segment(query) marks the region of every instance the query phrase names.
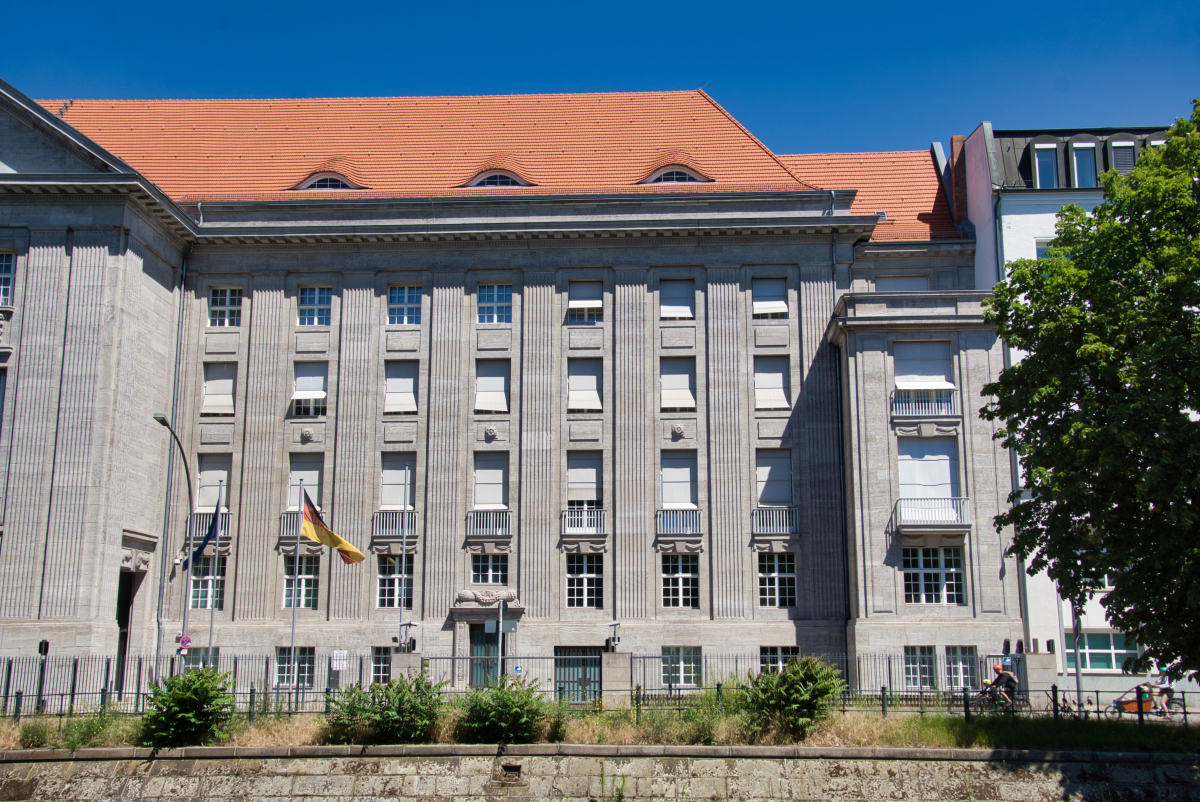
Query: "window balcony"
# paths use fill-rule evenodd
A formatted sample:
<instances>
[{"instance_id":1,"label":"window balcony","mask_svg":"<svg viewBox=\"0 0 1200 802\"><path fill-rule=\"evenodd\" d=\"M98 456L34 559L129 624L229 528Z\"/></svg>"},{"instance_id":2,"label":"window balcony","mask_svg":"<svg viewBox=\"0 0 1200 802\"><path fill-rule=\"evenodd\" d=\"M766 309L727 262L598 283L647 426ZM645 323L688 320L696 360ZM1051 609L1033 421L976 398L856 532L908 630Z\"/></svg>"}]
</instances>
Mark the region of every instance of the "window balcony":
<instances>
[{"instance_id":1,"label":"window balcony","mask_svg":"<svg viewBox=\"0 0 1200 802\"><path fill-rule=\"evenodd\" d=\"M956 389L898 389L893 392L891 410L892 417L960 417L959 396Z\"/></svg>"},{"instance_id":2,"label":"window balcony","mask_svg":"<svg viewBox=\"0 0 1200 802\"><path fill-rule=\"evenodd\" d=\"M415 510L381 510L374 513L372 521L372 539L384 541L410 539L415 538L417 533L417 515Z\"/></svg>"},{"instance_id":3,"label":"window balcony","mask_svg":"<svg viewBox=\"0 0 1200 802\"><path fill-rule=\"evenodd\" d=\"M511 510L472 510L468 512L467 525L467 537L497 537L508 538L511 534Z\"/></svg>"},{"instance_id":4,"label":"window balcony","mask_svg":"<svg viewBox=\"0 0 1200 802\"><path fill-rule=\"evenodd\" d=\"M793 535L799 533L799 509L795 507L761 507L753 510L753 535Z\"/></svg>"},{"instance_id":5,"label":"window balcony","mask_svg":"<svg viewBox=\"0 0 1200 802\"><path fill-rule=\"evenodd\" d=\"M206 535L211 524L214 513L192 513L188 520L188 535L193 548L198 547ZM231 514L223 511L217 537L212 544L218 553L228 553L231 541Z\"/></svg>"},{"instance_id":6,"label":"window balcony","mask_svg":"<svg viewBox=\"0 0 1200 802\"><path fill-rule=\"evenodd\" d=\"M895 513L895 523L901 534L932 531L962 530L970 527L970 513L969 498L904 498L897 502Z\"/></svg>"},{"instance_id":7,"label":"window balcony","mask_svg":"<svg viewBox=\"0 0 1200 802\"><path fill-rule=\"evenodd\" d=\"M562 535L566 536L579 535L606 535L606 509L570 509L563 511L561 515L562 529Z\"/></svg>"},{"instance_id":8,"label":"window balcony","mask_svg":"<svg viewBox=\"0 0 1200 802\"><path fill-rule=\"evenodd\" d=\"M288 511L282 513L280 519L280 539L285 542L290 539L294 540L296 536L298 527L300 523L298 511Z\"/></svg>"},{"instance_id":9,"label":"window balcony","mask_svg":"<svg viewBox=\"0 0 1200 802\"><path fill-rule=\"evenodd\" d=\"M697 509L661 509L656 511L656 534L669 536L692 535L702 534L701 523L701 512Z\"/></svg>"}]
</instances>

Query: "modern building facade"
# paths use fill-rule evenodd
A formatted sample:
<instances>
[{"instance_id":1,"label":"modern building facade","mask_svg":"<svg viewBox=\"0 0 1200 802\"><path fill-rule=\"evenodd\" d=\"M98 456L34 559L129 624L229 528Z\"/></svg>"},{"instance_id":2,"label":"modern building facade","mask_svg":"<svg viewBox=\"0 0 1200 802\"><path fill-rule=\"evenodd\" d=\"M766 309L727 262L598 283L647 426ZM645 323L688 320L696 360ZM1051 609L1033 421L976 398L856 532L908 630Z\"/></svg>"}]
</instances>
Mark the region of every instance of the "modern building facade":
<instances>
[{"instance_id":1,"label":"modern building facade","mask_svg":"<svg viewBox=\"0 0 1200 802\"><path fill-rule=\"evenodd\" d=\"M0 542L0 655L29 654L45 638L59 654L170 653L184 631L201 642L211 616L221 651L262 654L288 647L293 616L302 655L339 650L390 654L404 621L423 656L468 656L494 648L498 601L517 624L502 646L506 654L548 655L597 652L620 622L620 650L695 660L700 654L901 653L910 687L972 683L979 658L1023 637L1019 571L990 522L1010 492L1008 461L977 414L981 388L1004 367L1003 347L983 324L975 242L954 220L934 149L928 152L775 156L703 92L505 97L230 101L32 101L3 84L0 269L7 271L3 419L3 538ZM330 528L368 555L357 565L296 536L302 487ZM180 561L220 514L220 534L187 576ZM153 414L162 411L178 436L186 466Z\"/></svg>"}]
</instances>

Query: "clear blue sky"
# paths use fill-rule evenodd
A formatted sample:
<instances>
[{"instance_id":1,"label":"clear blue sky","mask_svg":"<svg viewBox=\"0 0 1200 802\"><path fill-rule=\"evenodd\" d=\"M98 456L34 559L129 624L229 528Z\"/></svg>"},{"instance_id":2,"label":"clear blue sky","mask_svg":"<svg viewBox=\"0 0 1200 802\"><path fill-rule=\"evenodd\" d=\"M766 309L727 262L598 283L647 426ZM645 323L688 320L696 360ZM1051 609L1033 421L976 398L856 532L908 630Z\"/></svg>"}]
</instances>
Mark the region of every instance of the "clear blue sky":
<instances>
[{"instance_id":1,"label":"clear blue sky","mask_svg":"<svg viewBox=\"0 0 1200 802\"><path fill-rule=\"evenodd\" d=\"M777 153L922 149L990 120L999 128L1158 125L1190 113L1190 99L1200 95L1200 2L949 3L906 7L903 3L607 2L332 2L96 2L10 2L0 16L9 35L0 53L0 76L34 98L279 97L484 94L656 90L703 88Z\"/></svg>"}]
</instances>

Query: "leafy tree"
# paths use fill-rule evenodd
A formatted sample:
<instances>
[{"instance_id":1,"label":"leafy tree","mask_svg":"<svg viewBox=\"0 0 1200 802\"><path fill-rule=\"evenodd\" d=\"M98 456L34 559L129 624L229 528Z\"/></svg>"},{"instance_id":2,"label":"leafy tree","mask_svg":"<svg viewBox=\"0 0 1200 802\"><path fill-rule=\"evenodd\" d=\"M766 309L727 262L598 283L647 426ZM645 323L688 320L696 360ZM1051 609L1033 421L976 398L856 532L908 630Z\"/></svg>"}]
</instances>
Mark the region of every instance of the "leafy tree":
<instances>
[{"instance_id":1,"label":"leafy tree","mask_svg":"<svg viewBox=\"0 0 1200 802\"><path fill-rule=\"evenodd\" d=\"M152 684L146 712L143 718L141 736L144 745L156 749L193 745L204 745L226 736L221 730L230 720L234 712L234 698L230 692L229 675L210 668L199 668L168 678L161 684Z\"/></svg>"},{"instance_id":2,"label":"leafy tree","mask_svg":"<svg viewBox=\"0 0 1200 802\"><path fill-rule=\"evenodd\" d=\"M1019 455L1025 493L1013 492L1010 510L996 518L997 528L1014 527L1013 553L1027 561L1030 573L1046 570L1064 597L1078 606L1111 582L1114 588L1101 599L1111 624L1134 637L1147 651L1131 668L1143 669L1154 662L1178 674L1200 672L1200 421L1200 221L1200 99L1190 120L1181 119L1170 129L1165 147L1145 149L1133 171L1123 176L1108 171L1101 176L1105 200L1090 216L1074 204L1061 209L1049 259L1015 261L986 305L985 318L1009 345L1028 354L982 390L996 399L983 411L983 418L1002 422L997 438Z\"/></svg>"},{"instance_id":3,"label":"leafy tree","mask_svg":"<svg viewBox=\"0 0 1200 802\"><path fill-rule=\"evenodd\" d=\"M773 727L780 733L800 739L806 737L817 722L827 716L839 693L846 687L837 668L820 657L807 655L792 659L778 672L765 671L756 675L752 673L748 675L746 684L739 683L740 703L747 713L751 724L761 727Z\"/></svg>"}]
</instances>

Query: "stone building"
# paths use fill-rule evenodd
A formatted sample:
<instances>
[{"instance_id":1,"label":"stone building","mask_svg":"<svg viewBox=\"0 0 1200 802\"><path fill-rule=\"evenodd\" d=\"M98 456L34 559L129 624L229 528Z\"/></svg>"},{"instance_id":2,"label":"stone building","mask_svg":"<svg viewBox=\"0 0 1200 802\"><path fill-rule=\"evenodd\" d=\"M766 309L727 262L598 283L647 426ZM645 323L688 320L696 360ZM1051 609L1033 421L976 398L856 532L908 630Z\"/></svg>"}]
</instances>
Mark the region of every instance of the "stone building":
<instances>
[{"instance_id":1,"label":"stone building","mask_svg":"<svg viewBox=\"0 0 1200 802\"><path fill-rule=\"evenodd\" d=\"M222 653L265 654L287 647L294 614L301 653L391 653L403 620L423 656L472 655L494 648L497 599L509 600L505 654L584 654L599 649L620 622L620 650L696 661L701 654L757 654L766 662L803 652L905 654L906 681L965 681L965 665L1022 633L1016 571L990 521L1008 494L1008 462L977 415L980 388L1003 367L1002 349L981 321L973 239L954 226L936 152L776 156L703 92L488 97L217 101L35 101L0 83L0 281L4 281L3 538L0 542L0 655L31 654L43 638L59 653L169 654L184 623L200 644L211 614ZM295 536L300 482L332 530L368 555L357 565ZM220 536L187 577L179 561L220 511ZM161 411L180 439L186 467L152 413Z\"/></svg>"}]
</instances>

